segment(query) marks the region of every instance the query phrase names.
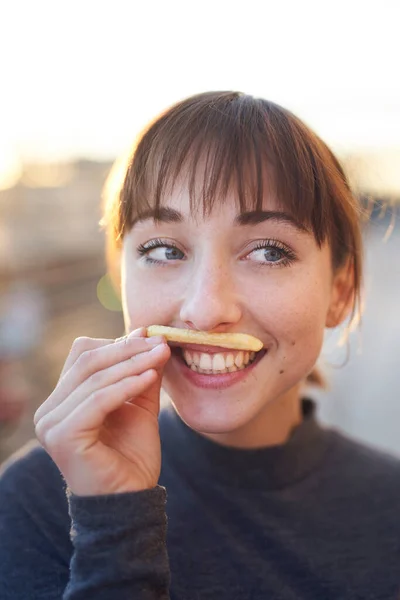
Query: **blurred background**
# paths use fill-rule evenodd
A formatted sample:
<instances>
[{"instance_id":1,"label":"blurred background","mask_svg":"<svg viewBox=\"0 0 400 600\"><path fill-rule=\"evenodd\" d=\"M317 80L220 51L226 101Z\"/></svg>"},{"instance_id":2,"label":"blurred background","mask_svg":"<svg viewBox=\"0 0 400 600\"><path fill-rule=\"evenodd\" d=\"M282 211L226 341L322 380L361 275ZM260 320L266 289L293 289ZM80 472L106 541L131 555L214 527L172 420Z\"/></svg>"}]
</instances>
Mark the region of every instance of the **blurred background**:
<instances>
[{"instance_id":1,"label":"blurred background","mask_svg":"<svg viewBox=\"0 0 400 600\"><path fill-rule=\"evenodd\" d=\"M315 1L245 2L206 0L196 4L177 1L153 2L93 1L61 3L41 0L32 3L15 0L0 6L0 231L0 461L33 437L32 414L52 391L75 336L117 337L123 334L122 314L105 271L103 232L99 229L101 189L114 159L127 149L147 122L172 103L191 94L214 89L235 89L268 98L289 108L310 125L338 153L361 201L371 200L372 214L364 229L366 253L366 303L361 329L352 333L348 346L341 344L341 331L327 333L322 359L331 386L327 392L314 392L322 420L365 442L400 456L400 260L400 225L396 217L400 204L400 89L398 85L398 28L400 4L396 1L339 0L332 5Z\"/></svg>"}]
</instances>

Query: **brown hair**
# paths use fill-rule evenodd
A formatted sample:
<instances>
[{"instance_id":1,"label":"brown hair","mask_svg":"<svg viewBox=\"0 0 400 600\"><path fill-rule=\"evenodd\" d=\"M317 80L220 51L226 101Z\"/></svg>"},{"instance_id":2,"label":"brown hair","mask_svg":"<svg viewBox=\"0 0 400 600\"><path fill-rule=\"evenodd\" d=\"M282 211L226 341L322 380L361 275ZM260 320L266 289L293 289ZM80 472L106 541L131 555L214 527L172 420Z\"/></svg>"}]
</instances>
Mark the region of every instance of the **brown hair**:
<instances>
[{"instance_id":1,"label":"brown hair","mask_svg":"<svg viewBox=\"0 0 400 600\"><path fill-rule=\"evenodd\" d=\"M353 280L353 319L360 304L362 273L362 245L360 225L360 205L352 192L340 163L325 143L300 120L289 111L269 101L230 91L199 94L177 103L155 119L141 135L127 163L116 167L119 172L119 184L112 176L105 186L103 223L107 234L107 259L114 281L119 281L116 262L124 235L132 226L138 216L150 209L155 210L155 218L165 196L172 188L179 176L187 176L192 211L202 209L204 215L210 214L215 202L223 202L232 186L236 193L240 211L261 209L266 189L274 194L278 201L298 222L311 231L320 247L326 240L331 246L333 271L347 265L351 269ZM308 380L314 383L321 383L317 374L312 373ZM202 184L199 195L198 180L200 167Z\"/></svg>"}]
</instances>

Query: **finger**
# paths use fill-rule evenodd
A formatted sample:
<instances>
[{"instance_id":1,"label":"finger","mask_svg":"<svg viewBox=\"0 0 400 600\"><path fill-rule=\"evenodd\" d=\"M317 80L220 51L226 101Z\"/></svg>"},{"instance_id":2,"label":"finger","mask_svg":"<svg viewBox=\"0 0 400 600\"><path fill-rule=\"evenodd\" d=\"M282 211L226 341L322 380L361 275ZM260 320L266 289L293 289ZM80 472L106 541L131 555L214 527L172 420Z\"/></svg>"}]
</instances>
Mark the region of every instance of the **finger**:
<instances>
[{"instance_id":1,"label":"finger","mask_svg":"<svg viewBox=\"0 0 400 600\"><path fill-rule=\"evenodd\" d=\"M145 392L139 396L130 399L129 402L150 412L158 416L160 408L160 396L165 365L165 362L161 367L155 369L158 376L156 380L152 386L148 388Z\"/></svg>"},{"instance_id":2,"label":"finger","mask_svg":"<svg viewBox=\"0 0 400 600\"><path fill-rule=\"evenodd\" d=\"M104 345L100 347L89 350L80 355L74 364L74 376L68 379L74 380L74 385L81 383L90 376L101 370L128 359L140 353L146 352L150 349L164 342L162 337L147 338L143 337L137 337L132 334L121 339L121 341L115 341L111 344Z\"/></svg>"},{"instance_id":3,"label":"finger","mask_svg":"<svg viewBox=\"0 0 400 600\"><path fill-rule=\"evenodd\" d=\"M135 337L147 337L147 332L146 328L142 327L140 327L121 337L116 339L115 342L118 342L123 341L128 338Z\"/></svg>"},{"instance_id":4,"label":"finger","mask_svg":"<svg viewBox=\"0 0 400 600\"><path fill-rule=\"evenodd\" d=\"M60 374L60 380L65 375L81 355L85 352L93 350L102 346L105 346L113 343L115 341L111 339L101 339L86 337L82 336L75 339L71 347L71 349Z\"/></svg>"},{"instance_id":5,"label":"finger","mask_svg":"<svg viewBox=\"0 0 400 600\"><path fill-rule=\"evenodd\" d=\"M133 331L128 335L115 339L103 339L86 337L84 336L76 338L73 343L69 354L60 375L60 379L64 376L84 352L88 352L117 342L122 342L126 341L128 337L146 337L146 329L142 327Z\"/></svg>"},{"instance_id":6,"label":"finger","mask_svg":"<svg viewBox=\"0 0 400 600\"><path fill-rule=\"evenodd\" d=\"M142 337L135 337L135 332L132 332L129 336L124 338L119 342L115 342L104 344L99 347L97 346L80 354L75 362L62 378L53 392L45 402L39 407L34 416L34 425L48 412L53 409L61 403L80 385L87 379L94 374L122 361L126 360L139 353L146 352L153 347L163 342L162 338L154 338L150 339Z\"/></svg>"},{"instance_id":7,"label":"finger","mask_svg":"<svg viewBox=\"0 0 400 600\"><path fill-rule=\"evenodd\" d=\"M38 424L36 433L39 440L46 450L63 446L63 442L80 438L83 431L87 434L99 430L108 415L119 408L133 396L138 396L146 391L157 379L157 372L152 369L135 376L129 377L107 387L96 391L76 407L64 420L53 425L45 424L44 419Z\"/></svg>"},{"instance_id":8,"label":"finger","mask_svg":"<svg viewBox=\"0 0 400 600\"><path fill-rule=\"evenodd\" d=\"M109 339L90 338L82 336L75 339L72 345L68 356L61 371L57 385L54 391L38 409L34 415L33 421L35 425L42 416L53 406L59 402L61 397L58 393L60 387L60 383L64 381L65 377L79 358L81 356L87 352L91 352L101 347L107 346L112 344L115 340Z\"/></svg>"},{"instance_id":9,"label":"finger","mask_svg":"<svg viewBox=\"0 0 400 600\"><path fill-rule=\"evenodd\" d=\"M158 370L170 358L170 350L167 344L162 344L145 353L136 355L134 358L104 370L96 373L84 382L76 389L63 401L52 410L47 412L42 418L46 420L46 427L51 427L65 419L68 415L72 413L78 405L83 403L86 399L102 389L107 388L120 381L132 376L137 376L150 369Z\"/></svg>"}]
</instances>

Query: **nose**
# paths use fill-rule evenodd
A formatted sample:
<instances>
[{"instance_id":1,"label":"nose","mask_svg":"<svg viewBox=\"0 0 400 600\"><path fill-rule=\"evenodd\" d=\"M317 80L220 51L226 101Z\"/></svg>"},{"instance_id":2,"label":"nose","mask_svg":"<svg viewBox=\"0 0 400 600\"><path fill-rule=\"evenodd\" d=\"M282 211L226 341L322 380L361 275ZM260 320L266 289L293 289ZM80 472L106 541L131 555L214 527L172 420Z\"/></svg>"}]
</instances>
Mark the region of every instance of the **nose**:
<instances>
[{"instance_id":1,"label":"nose","mask_svg":"<svg viewBox=\"0 0 400 600\"><path fill-rule=\"evenodd\" d=\"M192 275L180 312L180 319L190 327L197 330L213 332L223 332L228 331L230 327L240 321L242 313L233 277L226 265L217 263L211 259L196 267Z\"/></svg>"}]
</instances>

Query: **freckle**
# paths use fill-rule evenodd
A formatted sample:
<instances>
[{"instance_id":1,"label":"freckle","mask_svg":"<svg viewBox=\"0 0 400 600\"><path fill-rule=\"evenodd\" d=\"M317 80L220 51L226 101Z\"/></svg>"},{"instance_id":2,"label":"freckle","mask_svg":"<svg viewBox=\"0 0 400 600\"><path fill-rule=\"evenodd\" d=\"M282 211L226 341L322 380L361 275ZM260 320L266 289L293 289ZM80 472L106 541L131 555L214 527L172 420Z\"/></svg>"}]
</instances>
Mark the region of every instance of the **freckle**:
<instances>
[{"instance_id":1,"label":"freckle","mask_svg":"<svg viewBox=\"0 0 400 600\"><path fill-rule=\"evenodd\" d=\"M284 372L284 370L280 370L279 373L279 374L283 374Z\"/></svg>"},{"instance_id":2,"label":"freckle","mask_svg":"<svg viewBox=\"0 0 400 600\"><path fill-rule=\"evenodd\" d=\"M293 341L292 344L293 347L296 343L296 341Z\"/></svg>"}]
</instances>

